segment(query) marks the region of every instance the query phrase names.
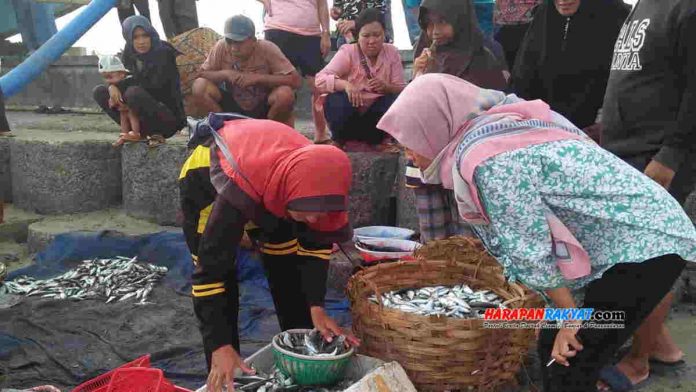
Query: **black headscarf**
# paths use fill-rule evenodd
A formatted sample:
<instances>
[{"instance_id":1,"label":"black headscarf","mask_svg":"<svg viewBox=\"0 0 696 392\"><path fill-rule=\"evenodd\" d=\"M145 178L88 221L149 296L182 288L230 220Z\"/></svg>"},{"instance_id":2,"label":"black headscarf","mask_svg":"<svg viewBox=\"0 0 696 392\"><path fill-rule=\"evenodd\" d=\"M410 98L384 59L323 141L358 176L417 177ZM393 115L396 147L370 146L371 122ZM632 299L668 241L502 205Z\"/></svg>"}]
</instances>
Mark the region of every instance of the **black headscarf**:
<instances>
[{"instance_id":1,"label":"black headscarf","mask_svg":"<svg viewBox=\"0 0 696 392\"><path fill-rule=\"evenodd\" d=\"M602 106L602 102L610 69L614 45L622 24L629 12L629 6L619 0L582 0L578 10L572 17L565 17L559 14L552 0L545 0L537 9L533 20L521 45L512 74L512 90L518 95L527 99L541 99L549 103L552 108L569 118L577 126L583 128L594 124L598 109Z\"/></svg>"},{"instance_id":2,"label":"black headscarf","mask_svg":"<svg viewBox=\"0 0 696 392\"><path fill-rule=\"evenodd\" d=\"M169 43L161 40L157 32L148 19L140 15L129 16L123 23L122 28L123 36L126 42L122 57L124 65L132 74L138 84L146 90L156 99L164 104L172 111L183 126L185 121L185 115L183 105L183 98L180 88L180 77L177 67L176 58L180 53ZM133 47L133 35L137 27L142 28L151 40L151 49L146 53L138 53Z\"/></svg>"},{"instance_id":3,"label":"black headscarf","mask_svg":"<svg viewBox=\"0 0 696 392\"><path fill-rule=\"evenodd\" d=\"M453 26L454 34L453 40L444 45L438 45L436 49L434 59L425 71L427 73L444 73L456 76L485 88L502 90L507 86L503 73L505 67L488 46L485 38L479 26L474 6L472 0L424 0L421 5L419 15L419 24L421 28L421 33L414 53L415 57L419 57L423 49L430 47L432 42L427 35L428 12L436 12L442 15L449 24Z\"/></svg>"}]
</instances>

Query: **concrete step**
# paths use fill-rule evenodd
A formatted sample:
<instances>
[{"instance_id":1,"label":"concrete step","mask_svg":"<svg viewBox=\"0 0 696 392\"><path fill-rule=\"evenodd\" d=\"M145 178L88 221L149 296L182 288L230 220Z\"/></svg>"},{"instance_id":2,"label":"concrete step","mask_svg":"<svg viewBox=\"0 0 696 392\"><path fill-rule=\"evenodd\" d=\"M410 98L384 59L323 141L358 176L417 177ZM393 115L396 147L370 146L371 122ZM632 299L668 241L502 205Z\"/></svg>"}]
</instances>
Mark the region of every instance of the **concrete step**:
<instances>
[{"instance_id":1,"label":"concrete step","mask_svg":"<svg viewBox=\"0 0 696 392\"><path fill-rule=\"evenodd\" d=\"M57 235L65 233L80 232L92 232L113 231L128 235L138 235L154 233L170 230L179 231L180 229L173 227L162 226L130 217L120 209L109 209L94 212L45 217L41 220L29 225L27 243L29 253L33 254L44 250Z\"/></svg>"},{"instance_id":2,"label":"concrete step","mask_svg":"<svg viewBox=\"0 0 696 392\"><path fill-rule=\"evenodd\" d=\"M14 200L18 208L45 215L57 215L105 210L122 204L126 214L160 225L176 225L179 206L177 181L181 165L188 155L185 136L178 135L168 140L166 144L150 149L142 142L114 148L110 144L115 140L117 131L114 123L114 132L58 131L20 128L15 132L17 137L0 139L0 184L6 200ZM355 227L370 225L396 225L418 228L412 191L404 189L403 160L396 153L348 152L354 169L350 208L351 221ZM306 137L312 137L311 122L298 122L298 127ZM70 115L57 115L79 121L91 120L94 116ZM49 124L33 120L32 126L43 127Z\"/></svg>"},{"instance_id":3,"label":"concrete step","mask_svg":"<svg viewBox=\"0 0 696 392\"><path fill-rule=\"evenodd\" d=\"M16 137L10 138L10 166L12 181L12 199L19 208L42 214L59 214L94 211L120 204L121 198L121 166L120 151L110 146L113 139L111 135L93 132L60 132L42 131L24 132L18 131Z\"/></svg>"},{"instance_id":4,"label":"concrete step","mask_svg":"<svg viewBox=\"0 0 696 392\"><path fill-rule=\"evenodd\" d=\"M0 241L0 262L6 265L8 273L28 265L32 263L32 258L29 254L26 245L13 242L4 242Z\"/></svg>"},{"instance_id":5,"label":"concrete step","mask_svg":"<svg viewBox=\"0 0 696 392\"><path fill-rule=\"evenodd\" d=\"M18 208L11 204L5 204L4 217L4 223L0 224L0 242L5 243L23 243L27 241L29 224L30 225L42 219L40 215L25 211Z\"/></svg>"}]
</instances>

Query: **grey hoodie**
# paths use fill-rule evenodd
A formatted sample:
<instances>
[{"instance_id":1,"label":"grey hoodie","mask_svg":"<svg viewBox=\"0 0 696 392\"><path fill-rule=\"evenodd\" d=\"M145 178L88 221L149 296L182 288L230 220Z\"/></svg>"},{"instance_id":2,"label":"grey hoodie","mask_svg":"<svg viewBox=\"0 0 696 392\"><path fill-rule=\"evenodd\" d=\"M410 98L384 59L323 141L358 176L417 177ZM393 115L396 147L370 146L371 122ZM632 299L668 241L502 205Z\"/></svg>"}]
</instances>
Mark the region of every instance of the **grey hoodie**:
<instances>
[{"instance_id":1,"label":"grey hoodie","mask_svg":"<svg viewBox=\"0 0 696 392\"><path fill-rule=\"evenodd\" d=\"M693 41L696 36L696 0L639 0L625 22L615 44L611 70L602 110L603 146L623 159L629 159L647 155L676 171L693 148L696 140L696 46Z\"/></svg>"}]
</instances>

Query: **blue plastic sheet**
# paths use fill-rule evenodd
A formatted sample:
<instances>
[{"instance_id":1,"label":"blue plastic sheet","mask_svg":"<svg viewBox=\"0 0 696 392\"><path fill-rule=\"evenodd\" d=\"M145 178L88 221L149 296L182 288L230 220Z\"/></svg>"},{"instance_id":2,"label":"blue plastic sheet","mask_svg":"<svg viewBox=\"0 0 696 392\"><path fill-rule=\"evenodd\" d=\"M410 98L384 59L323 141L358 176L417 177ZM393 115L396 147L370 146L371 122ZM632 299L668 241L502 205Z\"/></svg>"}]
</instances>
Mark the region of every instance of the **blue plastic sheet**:
<instances>
[{"instance_id":1,"label":"blue plastic sheet","mask_svg":"<svg viewBox=\"0 0 696 392\"><path fill-rule=\"evenodd\" d=\"M8 281L22 274L44 279L60 275L86 259L137 256L140 261L168 267L169 271L150 299L156 305L138 306L129 301L109 304L91 300L82 302L46 300L31 297L9 309L0 310L0 376L5 376L4 384L0 380L0 387L24 388L44 383L51 383L60 387L72 387L145 354L152 354L153 366L163 369L170 380L183 387L196 388L204 383L206 375L205 361L190 298L190 277L193 265L181 232L168 232L139 236L126 236L111 231L97 234L76 233L59 235L47 249L36 256L36 263L8 275ZM266 344L279 329L263 268L253 252L240 250L236 259L240 286L240 333L242 340L242 355L247 356ZM327 312L343 326L350 325L349 303L344 293L329 290L326 301Z\"/></svg>"}]
</instances>

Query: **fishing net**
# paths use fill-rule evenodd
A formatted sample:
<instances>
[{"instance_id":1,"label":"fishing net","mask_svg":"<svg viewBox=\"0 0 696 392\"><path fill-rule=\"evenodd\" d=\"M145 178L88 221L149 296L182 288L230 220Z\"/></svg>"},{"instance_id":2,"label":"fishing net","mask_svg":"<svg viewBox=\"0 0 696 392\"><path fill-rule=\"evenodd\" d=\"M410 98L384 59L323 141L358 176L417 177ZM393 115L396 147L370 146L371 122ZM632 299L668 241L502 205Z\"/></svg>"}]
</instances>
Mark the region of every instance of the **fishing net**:
<instances>
[{"instance_id":1,"label":"fishing net","mask_svg":"<svg viewBox=\"0 0 696 392\"><path fill-rule=\"evenodd\" d=\"M5 295L0 294L0 388L24 388L49 383L66 390L145 354L151 354L152 366L163 370L167 378L178 386L195 389L204 384L207 374L201 339L192 305L190 276L193 268L190 255L181 232L168 232L137 236L108 233L75 233L59 235L45 251L37 255L34 265L8 274L8 282L24 274L39 279L51 279L79 266L83 260L97 258L136 257L141 262L168 268L167 274L155 284L146 304L140 305L129 299L105 304L103 299L82 301ZM268 344L273 336L280 332L267 282L261 264L251 252L240 251L237 256L237 272L240 285L239 324L242 356L246 357ZM348 302L343 293L330 289L325 302L327 312L342 326L350 325Z\"/></svg>"},{"instance_id":2,"label":"fishing net","mask_svg":"<svg viewBox=\"0 0 696 392\"><path fill-rule=\"evenodd\" d=\"M537 297L528 294L524 288L516 284L506 282L498 273L479 269L469 261L420 259L379 265L360 271L349 280L348 289L353 319L353 330L362 341L360 352L380 359L399 361L419 391L465 390L470 391L497 391L503 386L517 382L516 374L521 367L534 340L534 329L508 329L484 328L484 320L426 316L384 307L382 303L374 303L368 299L374 295L378 298L386 291L410 289L431 286L452 286L463 283L475 290L489 290L502 298L507 308L533 307Z\"/></svg>"}]
</instances>

